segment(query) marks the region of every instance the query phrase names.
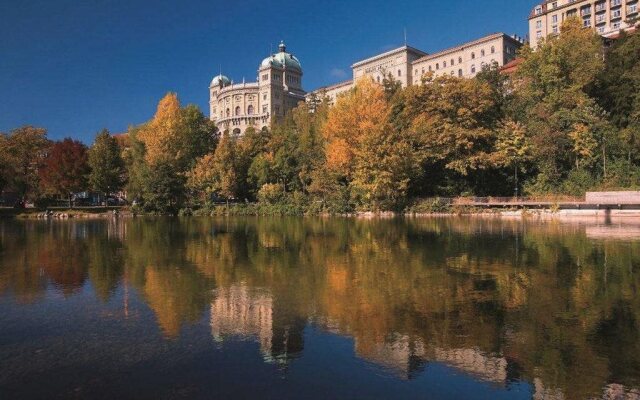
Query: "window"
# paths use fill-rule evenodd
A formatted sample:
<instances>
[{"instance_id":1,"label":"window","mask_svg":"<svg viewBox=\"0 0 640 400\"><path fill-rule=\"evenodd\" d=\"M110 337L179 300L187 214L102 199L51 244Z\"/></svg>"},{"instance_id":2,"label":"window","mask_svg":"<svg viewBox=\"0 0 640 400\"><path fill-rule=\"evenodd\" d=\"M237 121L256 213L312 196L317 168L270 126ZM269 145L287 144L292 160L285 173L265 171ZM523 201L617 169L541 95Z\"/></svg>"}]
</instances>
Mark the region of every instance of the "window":
<instances>
[{"instance_id":1,"label":"window","mask_svg":"<svg viewBox=\"0 0 640 400\"><path fill-rule=\"evenodd\" d=\"M622 17L621 16L621 9L611 10L611 18L613 19Z\"/></svg>"},{"instance_id":2,"label":"window","mask_svg":"<svg viewBox=\"0 0 640 400\"><path fill-rule=\"evenodd\" d=\"M476 69L475 65L472 65L471 68L471 73L474 74L476 73Z\"/></svg>"},{"instance_id":3,"label":"window","mask_svg":"<svg viewBox=\"0 0 640 400\"><path fill-rule=\"evenodd\" d=\"M553 15L552 18L552 23L558 23L558 15Z\"/></svg>"},{"instance_id":4,"label":"window","mask_svg":"<svg viewBox=\"0 0 640 400\"><path fill-rule=\"evenodd\" d=\"M481 57L484 57L485 55L485 51L483 48L481 51Z\"/></svg>"},{"instance_id":5,"label":"window","mask_svg":"<svg viewBox=\"0 0 640 400\"><path fill-rule=\"evenodd\" d=\"M459 57L458 62L460 65L463 61L462 60L462 57Z\"/></svg>"},{"instance_id":6,"label":"window","mask_svg":"<svg viewBox=\"0 0 640 400\"><path fill-rule=\"evenodd\" d=\"M542 27L542 22L543 21L539 20L537 21L536 22L536 29L541 29Z\"/></svg>"},{"instance_id":7,"label":"window","mask_svg":"<svg viewBox=\"0 0 640 400\"><path fill-rule=\"evenodd\" d=\"M451 63L450 61L451 66L455 65L454 59L451 59Z\"/></svg>"},{"instance_id":8,"label":"window","mask_svg":"<svg viewBox=\"0 0 640 400\"><path fill-rule=\"evenodd\" d=\"M535 14L537 15L541 15L542 13L542 6L536 6L535 10Z\"/></svg>"},{"instance_id":9,"label":"window","mask_svg":"<svg viewBox=\"0 0 640 400\"><path fill-rule=\"evenodd\" d=\"M235 114L233 115L238 116L241 114L241 109L238 105L235 109Z\"/></svg>"},{"instance_id":10,"label":"window","mask_svg":"<svg viewBox=\"0 0 640 400\"><path fill-rule=\"evenodd\" d=\"M266 102L267 98L267 93L263 93L263 100L265 100Z\"/></svg>"},{"instance_id":11,"label":"window","mask_svg":"<svg viewBox=\"0 0 640 400\"><path fill-rule=\"evenodd\" d=\"M558 26L556 25L555 24L552 28L552 30L554 34L558 34L559 32Z\"/></svg>"},{"instance_id":12,"label":"window","mask_svg":"<svg viewBox=\"0 0 640 400\"><path fill-rule=\"evenodd\" d=\"M249 105L247 109L247 114L249 115L253 115L254 113L254 109L253 105Z\"/></svg>"},{"instance_id":13,"label":"window","mask_svg":"<svg viewBox=\"0 0 640 400\"><path fill-rule=\"evenodd\" d=\"M471 58L474 59L475 59L475 54L473 51L471 54Z\"/></svg>"},{"instance_id":14,"label":"window","mask_svg":"<svg viewBox=\"0 0 640 400\"><path fill-rule=\"evenodd\" d=\"M447 63L445 60L443 63L443 68L446 68L447 67Z\"/></svg>"},{"instance_id":15,"label":"window","mask_svg":"<svg viewBox=\"0 0 640 400\"><path fill-rule=\"evenodd\" d=\"M268 105L263 105L262 110L263 114L266 114L268 110Z\"/></svg>"},{"instance_id":16,"label":"window","mask_svg":"<svg viewBox=\"0 0 640 400\"><path fill-rule=\"evenodd\" d=\"M541 31L537 31L536 33L536 37L537 39L541 39L542 37L542 33Z\"/></svg>"},{"instance_id":17,"label":"window","mask_svg":"<svg viewBox=\"0 0 640 400\"><path fill-rule=\"evenodd\" d=\"M262 80L264 81L268 80L268 74L263 74L262 76Z\"/></svg>"},{"instance_id":18,"label":"window","mask_svg":"<svg viewBox=\"0 0 640 400\"><path fill-rule=\"evenodd\" d=\"M463 71L464 70L460 69L458 71L458 77L462 77L463 75Z\"/></svg>"},{"instance_id":19,"label":"window","mask_svg":"<svg viewBox=\"0 0 640 400\"><path fill-rule=\"evenodd\" d=\"M228 107L226 110L226 117L230 117L230 110Z\"/></svg>"},{"instance_id":20,"label":"window","mask_svg":"<svg viewBox=\"0 0 640 400\"><path fill-rule=\"evenodd\" d=\"M591 25L591 19L584 19L583 22L583 26L586 27L590 27Z\"/></svg>"},{"instance_id":21,"label":"window","mask_svg":"<svg viewBox=\"0 0 640 400\"><path fill-rule=\"evenodd\" d=\"M398 70L397 72L399 78L400 77L402 76L401 71L402 70Z\"/></svg>"},{"instance_id":22,"label":"window","mask_svg":"<svg viewBox=\"0 0 640 400\"><path fill-rule=\"evenodd\" d=\"M380 83L380 76L377 76L376 79L377 83Z\"/></svg>"},{"instance_id":23,"label":"window","mask_svg":"<svg viewBox=\"0 0 640 400\"><path fill-rule=\"evenodd\" d=\"M491 46L491 53L494 54L495 52L495 46Z\"/></svg>"},{"instance_id":24,"label":"window","mask_svg":"<svg viewBox=\"0 0 640 400\"><path fill-rule=\"evenodd\" d=\"M428 67L430 73L431 71L432 73L432 66L431 65Z\"/></svg>"},{"instance_id":25,"label":"window","mask_svg":"<svg viewBox=\"0 0 640 400\"><path fill-rule=\"evenodd\" d=\"M436 70L439 70L440 66L439 67L439 63L436 63Z\"/></svg>"}]
</instances>

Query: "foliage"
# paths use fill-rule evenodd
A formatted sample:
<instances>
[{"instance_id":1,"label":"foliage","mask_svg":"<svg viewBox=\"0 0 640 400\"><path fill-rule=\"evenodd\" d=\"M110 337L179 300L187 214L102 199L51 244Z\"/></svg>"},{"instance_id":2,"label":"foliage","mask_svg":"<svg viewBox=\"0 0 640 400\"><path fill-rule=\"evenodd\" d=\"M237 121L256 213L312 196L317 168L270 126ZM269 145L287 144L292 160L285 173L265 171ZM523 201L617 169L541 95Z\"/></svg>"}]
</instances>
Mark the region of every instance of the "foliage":
<instances>
[{"instance_id":1,"label":"foliage","mask_svg":"<svg viewBox=\"0 0 640 400\"><path fill-rule=\"evenodd\" d=\"M123 184L124 168L124 162L121 155L121 151L116 139L109 134L108 130L104 129L97 135L93 144L88 153L88 164L91 170L88 179L88 183L92 189L105 194L115 192L121 189Z\"/></svg>"},{"instance_id":2,"label":"foliage","mask_svg":"<svg viewBox=\"0 0 640 400\"><path fill-rule=\"evenodd\" d=\"M40 180L38 171L42 167L44 159L50 146L50 141L46 138L46 129L30 126L25 126L12 130L5 140L6 147L4 152L4 157L7 161L6 172L8 189L14 190L23 198L28 198L35 199L39 191Z\"/></svg>"},{"instance_id":3,"label":"foliage","mask_svg":"<svg viewBox=\"0 0 640 400\"><path fill-rule=\"evenodd\" d=\"M89 171L87 151L87 147L80 142L66 137L64 140L56 142L52 145L48 153L43 162L43 166L39 171L44 193L48 193L68 197L71 206L71 197L73 193L80 192L86 188L87 180L86 178Z\"/></svg>"}]
</instances>

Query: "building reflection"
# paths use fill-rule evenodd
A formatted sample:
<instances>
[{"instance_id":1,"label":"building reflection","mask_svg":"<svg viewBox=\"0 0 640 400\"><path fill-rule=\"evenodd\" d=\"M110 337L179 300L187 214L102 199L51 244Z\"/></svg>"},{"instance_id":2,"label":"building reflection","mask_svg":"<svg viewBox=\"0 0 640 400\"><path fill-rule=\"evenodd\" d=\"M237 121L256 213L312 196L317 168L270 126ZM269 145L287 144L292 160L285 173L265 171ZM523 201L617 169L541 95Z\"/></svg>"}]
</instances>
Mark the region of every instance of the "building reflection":
<instances>
[{"instance_id":1,"label":"building reflection","mask_svg":"<svg viewBox=\"0 0 640 400\"><path fill-rule=\"evenodd\" d=\"M278 318L278 313L274 308L275 303L272 295L268 290L251 288L245 285L241 284L215 290L214 297L211 306L210 322L212 335L215 341L220 343L229 338L244 340L254 340L258 342L263 359L267 362L285 366L293 359L297 357L302 353L304 346L303 332L305 325L301 318Z\"/></svg>"}]
</instances>

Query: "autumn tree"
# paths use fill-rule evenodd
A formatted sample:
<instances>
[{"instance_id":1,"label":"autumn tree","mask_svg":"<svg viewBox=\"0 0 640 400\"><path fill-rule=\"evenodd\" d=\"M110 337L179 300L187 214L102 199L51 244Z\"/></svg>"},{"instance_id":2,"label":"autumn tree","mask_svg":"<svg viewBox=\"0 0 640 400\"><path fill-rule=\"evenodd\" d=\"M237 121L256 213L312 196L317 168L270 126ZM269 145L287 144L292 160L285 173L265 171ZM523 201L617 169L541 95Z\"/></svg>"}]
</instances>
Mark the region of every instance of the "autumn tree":
<instances>
[{"instance_id":1,"label":"autumn tree","mask_svg":"<svg viewBox=\"0 0 640 400\"><path fill-rule=\"evenodd\" d=\"M378 135L385 131L388 123L389 110L383 89L367 78L363 78L357 82L355 87L348 93L338 98L334 107L329 110L326 123L323 128L323 135L326 142L326 159L327 167L341 176L348 181L352 180L355 167L356 150L365 135Z\"/></svg>"},{"instance_id":2,"label":"autumn tree","mask_svg":"<svg viewBox=\"0 0 640 400\"><path fill-rule=\"evenodd\" d=\"M110 135L107 129L103 129L96 137L94 143L89 150L88 157L88 163L91 171L88 178L88 181L92 189L106 195L120 189L123 183L124 163L121 154L121 150L115 138Z\"/></svg>"},{"instance_id":3,"label":"autumn tree","mask_svg":"<svg viewBox=\"0 0 640 400\"><path fill-rule=\"evenodd\" d=\"M5 152L5 156L8 161L9 187L16 191L24 200L28 197L34 198L37 194L40 179L38 172L42 165L45 157L50 146L50 142L47 138L45 129L31 126L24 126L11 131L7 138Z\"/></svg>"},{"instance_id":4,"label":"autumn tree","mask_svg":"<svg viewBox=\"0 0 640 400\"><path fill-rule=\"evenodd\" d=\"M215 147L217 136L215 125L210 121L194 106L181 107L176 94L170 92L159 103L154 117L146 123L130 129L131 148L127 160L129 175L129 187L133 195L139 196L147 203L146 195L152 199L144 207L150 211L169 210L175 211L180 208L180 204L185 198L187 174L196 164L198 159L212 151ZM166 206L161 204L163 195L167 195ZM165 187L158 187L158 185L170 185ZM158 176L158 174L168 174L165 176ZM179 191L182 196L176 196Z\"/></svg>"},{"instance_id":5,"label":"autumn tree","mask_svg":"<svg viewBox=\"0 0 640 400\"><path fill-rule=\"evenodd\" d=\"M54 143L44 161L43 166L40 170L40 177L42 181L42 185L46 192L53 194L67 197L69 202L69 207L72 207L72 197L74 193L86 189L87 179L87 175L89 171L87 149L85 145L78 141L66 137L65 139Z\"/></svg>"}]
</instances>

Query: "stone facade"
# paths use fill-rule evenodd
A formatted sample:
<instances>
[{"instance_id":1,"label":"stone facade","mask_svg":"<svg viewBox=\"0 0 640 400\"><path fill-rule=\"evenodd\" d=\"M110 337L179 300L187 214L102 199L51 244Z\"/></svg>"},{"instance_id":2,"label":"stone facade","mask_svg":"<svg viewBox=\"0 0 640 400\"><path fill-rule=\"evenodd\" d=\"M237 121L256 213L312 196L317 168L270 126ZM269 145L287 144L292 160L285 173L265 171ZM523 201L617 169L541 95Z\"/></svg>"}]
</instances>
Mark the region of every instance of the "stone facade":
<instances>
[{"instance_id":1,"label":"stone facade","mask_svg":"<svg viewBox=\"0 0 640 400\"><path fill-rule=\"evenodd\" d=\"M390 74L405 87L422 83L422 78L430 72L436 77L444 74L466 78L472 78L486 65L496 64L500 68L515 59L517 50L524 44L524 40L516 36L512 37L502 33L496 33L458 46L429 55L425 52L406 45L401 47L358 62L352 65L353 79L348 81L314 90L312 94L321 98L327 97L332 104L339 95L351 89L356 81L363 77L370 77L374 82L382 83L384 77Z\"/></svg>"},{"instance_id":2,"label":"stone facade","mask_svg":"<svg viewBox=\"0 0 640 400\"><path fill-rule=\"evenodd\" d=\"M286 46L282 42L279 47L279 52L264 59L258 69L258 82L234 84L229 78L221 74L213 78L209 87L210 107L210 119L215 122L220 131L238 135L243 134L249 126L259 130L268 128L273 120L280 119L290 110L296 107L299 102L304 101L306 92L302 89L302 79L303 73L300 63L296 57L286 51Z\"/></svg>"},{"instance_id":3,"label":"stone facade","mask_svg":"<svg viewBox=\"0 0 640 400\"><path fill-rule=\"evenodd\" d=\"M502 33L496 33L465 44L422 57L413 63L413 84L420 84L423 76L431 71L435 76L448 75L467 78L471 78L481 71L483 66L496 64L500 68L516 58L516 53L523 43L519 38L515 38Z\"/></svg>"},{"instance_id":4,"label":"stone facade","mask_svg":"<svg viewBox=\"0 0 640 400\"><path fill-rule=\"evenodd\" d=\"M573 16L580 18L584 26L593 28L601 35L605 37L615 36L621 30L630 28L637 24L638 16L639 0L547 0L535 7L529 17L529 31L531 48L536 48L542 38L559 33L562 22L566 19Z\"/></svg>"}]
</instances>

